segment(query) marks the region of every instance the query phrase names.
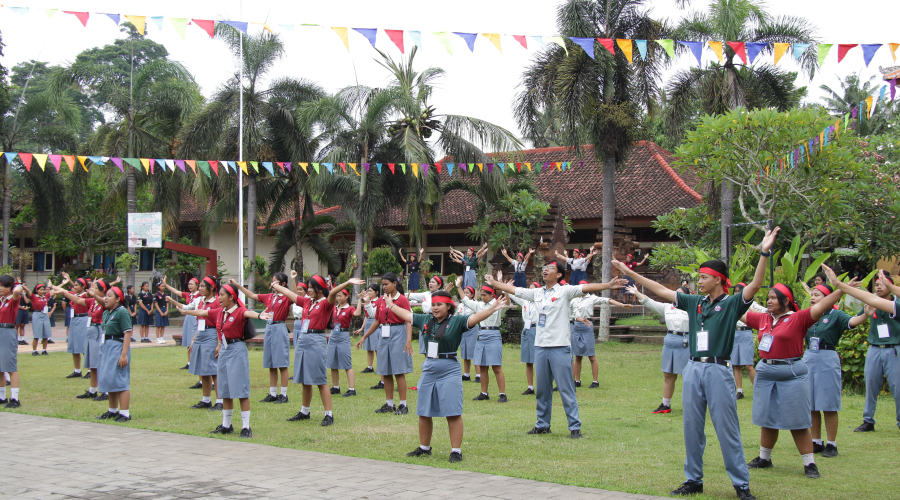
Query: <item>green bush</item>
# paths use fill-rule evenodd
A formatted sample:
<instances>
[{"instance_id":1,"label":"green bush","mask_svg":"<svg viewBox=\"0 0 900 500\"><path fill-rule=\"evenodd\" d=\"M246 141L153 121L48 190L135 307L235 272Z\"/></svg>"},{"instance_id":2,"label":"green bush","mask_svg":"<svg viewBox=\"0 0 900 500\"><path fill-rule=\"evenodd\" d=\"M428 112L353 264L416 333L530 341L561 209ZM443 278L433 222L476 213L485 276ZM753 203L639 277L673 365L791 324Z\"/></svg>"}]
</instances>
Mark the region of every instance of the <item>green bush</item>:
<instances>
[{"instance_id":1,"label":"green bush","mask_svg":"<svg viewBox=\"0 0 900 500\"><path fill-rule=\"evenodd\" d=\"M836 347L836 349L841 359L841 367L843 374L843 387L849 390L860 391L864 390L865 384L864 375L865 357L869 347L867 340L869 327L868 323L864 323L844 333Z\"/></svg>"},{"instance_id":2,"label":"green bush","mask_svg":"<svg viewBox=\"0 0 900 500\"><path fill-rule=\"evenodd\" d=\"M393 272L398 274L402 272L402 268L394 256L390 247L386 246L371 249L368 254L364 270L367 276L371 276L375 275L380 276L388 272Z\"/></svg>"}]
</instances>

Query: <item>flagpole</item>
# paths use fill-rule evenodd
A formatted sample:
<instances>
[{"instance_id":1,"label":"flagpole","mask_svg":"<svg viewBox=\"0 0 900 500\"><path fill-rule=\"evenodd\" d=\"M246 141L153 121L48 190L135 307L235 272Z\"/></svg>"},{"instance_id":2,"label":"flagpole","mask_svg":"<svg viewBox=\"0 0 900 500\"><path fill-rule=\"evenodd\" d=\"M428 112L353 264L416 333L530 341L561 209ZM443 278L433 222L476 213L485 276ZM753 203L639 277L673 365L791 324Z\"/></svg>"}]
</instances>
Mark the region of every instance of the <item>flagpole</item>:
<instances>
[{"instance_id":1,"label":"flagpole","mask_svg":"<svg viewBox=\"0 0 900 500\"><path fill-rule=\"evenodd\" d=\"M244 251L243 222L243 182L242 169L238 168L238 181L239 203L238 222L239 244L239 260L238 264L239 274L239 282L243 287L244 283L243 256ZM239 32L240 69L239 88L239 161L243 162L243 42L243 33ZM242 2L240 2L239 18L242 19ZM253 237L253 235L248 236Z\"/></svg>"}]
</instances>

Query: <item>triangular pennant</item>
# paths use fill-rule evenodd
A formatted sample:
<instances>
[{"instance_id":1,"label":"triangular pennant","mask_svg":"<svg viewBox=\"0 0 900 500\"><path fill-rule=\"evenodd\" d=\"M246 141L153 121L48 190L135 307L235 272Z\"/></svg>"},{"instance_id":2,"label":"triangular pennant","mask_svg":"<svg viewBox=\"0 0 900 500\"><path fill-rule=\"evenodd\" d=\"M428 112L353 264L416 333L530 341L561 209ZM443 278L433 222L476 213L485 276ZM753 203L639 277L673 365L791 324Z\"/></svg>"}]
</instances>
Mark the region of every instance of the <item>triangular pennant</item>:
<instances>
[{"instance_id":1,"label":"triangular pennant","mask_svg":"<svg viewBox=\"0 0 900 500\"><path fill-rule=\"evenodd\" d=\"M64 11L63 11L65 13L73 15L82 23L85 28L88 21L89 17L89 13L87 12Z\"/></svg>"},{"instance_id":2,"label":"triangular pennant","mask_svg":"<svg viewBox=\"0 0 900 500\"><path fill-rule=\"evenodd\" d=\"M454 163L447 163L448 175L448 176L452 177L453 167L454 167Z\"/></svg>"},{"instance_id":3,"label":"triangular pennant","mask_svg":"<svg viewBox=\"0 0 900 500\"><path fill-rule=\"evenodd\" d=\"M475 163L468 163L463 167L465 171L467 166L468 173L469 172L474 172Z\"/></svg>"},{"instance_id":4,"label":"triangular pennant","mask_svg":"<svg viewBox=\"0 0 900 500\"><path fill-rule=\"evenodd\" d=\"M362 165L364 169L365 172L368 173L370 168L370 164L368 163L363 163Z\"/></svg>"},{"instance_id":5,"label":"triangular pennant","mask_svg":"<svg viewBox=\"0 0 900 500\"><path fill-rule=\"evenodd\" d=\"M343 173L346 174L346 164L344 163L339 163L339 165L341 168Z\"/></svg>"},{"instance_id":6,"label":"triangular pennant","mask_svg":"<svg viewBox=\"0 0 900 500\"><path fill-rule=\"evenodd\" d=\"M817 45L817 49L818 61L819 66L822 66L826 57L830 50L833 46L833 44L827 44L821 43Z\"/></svg>"},{"instance_id":7,"label":"triangular pennant","mask_svg":"<svg viewBox=\"0 0 900 500\"><path fill-rule=\"evenodd\" d=\"M799 61L799 60L803 53L807 50L810 45L809 43L793 43L793 57L795 61Z\"/></svg>"},{"instance_id":8,"label":"triangular pennant","mask_svg":"<svg viewBox=\"0 0 900 500\"><path fill-rule=\"evenodd\" d=\"M546 48L546 45L543 40L543 36L529 36L542 47Z\"/></svg>"},{"instance_id":9,"label":"triangular pennant","mask_svg":"<svg viewBox=\"0 0 900 500\"><path fill-rule=\"evenodd\" d=\"M403 30L391 30L385 29L384 31L390 40L397 46L401 53L405 53L404 48Z\"/></svg>"},{"instance_id":10,"label":"triangular pennant","mask_svg":"<svg viewBox=\"0 0 900 500\"><path fill-rule=\"evenodd\" d=\"M484 168L484 164L482 163L477 163L477 165L479 169L479 171L483 172Z\"/></svg>"},{"instance_id":11,"label":"triangular pennant","mask_svg":"<svg viewBox=\"0 0 900 500\"><path fill-rule=\"evenodd\" d=\"M434 164L433 164L437 170L438 174L442 173L442 164L440 163L436 163Z\"/></svg>"},{"instance_id":12,"label":"triangular pennant","mask_svg":"<svg viewBox=\"0 0 900 500\"><path fill-rule=\"evenodd\" d=\"M357 170L357 164L355 163L349 163L349 165L356 175L360 175L358 171Z\"/></svg>"},{"instance_id":13,"label":"triangular pennant","mask_svg":"<svg viewBox=\"0 0 900 500\"><path fill-rule=\"evenodd\" d=\"M85 164L85 160L87 160L87 156L77 156L77 158L79 162L85 171L87 172L89 171L86 166Z\"/></svg>"},{"instance_id":14,"label":"triangular pennant","mask_svg":"<svg viewBox=\"0 0 900 500\"><path fill-rule=\"evenodd\" d=\"M452 52L448 32L432 32L433 36L444 46L448 53L452 55Z\"/></svg>"},{"instance_id":15,"label":"triangular pennant","mask_svg":"<svg viewBox=\"0 0 900 500\"><path fill-rule=\"evenodd\" d=\"M299 163L299 164L305 173L308 175L308 163Z\"/></svg>"},{"instance_id":16,"label":"triangular pennant","mask_svg":"<svg viewBox=\"0 0 900 500\"><path fill-rule=\"evenodd\" d=\"M728 46L735 52L735 54L739 56L745 65L748 63L747 53L746 50L746 46L744 42L727 42Z\"/></svg>"},{"instance_id":17,"label":"triangular pennant","mask_svg":"<svg viewBox=\"0 0 900 500\"><path fill-rule=\"evenodd\" d=\"M120 20L120 15L118 14L114 14L106 13L104 14L112 20L113 20L116 25L118 25Z\"/></svg>"},{"instance_id":18,"label":"triangular pennant","mask_svg":"<svg viewBox=\"0 0 900 500\"><path fill-rule=\"evenodd\" d=\"M164 173L166 170L166 166L163 160L161 159L151 159L151 170L152 172L153 162L154 162L160 166L163 170Z\"/></svg>"},{"instance_id":19,"label":"triangular pennant","mask_svg":"<svg viewBox=\"0 0 900 500\"><path fill-rule=\"evenodd\" d=\"M332 27L332 29L340 38L348 51L349 53L349 44L347 28L345 27Z\"/></svg>"},{"instance_id":20,"label":"triangular pennant","mask_svg":"<svg viewBox=\"0 0 900 500\"><path fill-rule=\"evenodd\" d=\"M892 57L895 62L897 59L896 52L898 47L900 47L900 43L889 43L889 46Z\"/></svg>"},{"instance_id":21,"label":"triangular pennant","mask_svg":"<svg viewBox=\"0 0 900 500\"><path fill-rule=\"evenodd\" d=\"M502 52L501 42L499 33L482 33L482 36L486 37L496 47L498 51Z\"/></svg>"},{"instance_id":22,"label":"triangular pennant","mask_svg":"<svg viewBox=\"0 0 900 500\"><path fill-rule=\"evenodd\" d=\"M857 46L859 44L838 44L838 62L840 63L846 55L849 50Z\"/></svg>"},{"instance_id":23,"label":"triangular pennant","mask_svg":"<svg viewBox=\"0 0 900 500\"><path fill-rule=\"evenodd\" d=\"M147 16L127 15L123 16L132 24L141 35L145 35L146 17Z\"/></svg>"},{"instance_id":24,"label":"triangular pennant","mask_svg":"<svg viewBox=\"0 0 900 500\"><path fill-rule=\"evenodd\" d=\"M400 163L402 164L399 164L401 168L403 174L406 174L406 164L404 163Z\"/></svg>"},{"instance_id":25,"label":"triangular pennant","mask_svg":"<svg viewBox=\"0 0 900 500\"><path fill-rule=\"evenodd\" d=\"M499 168L500 166L501 172L505 172L505 164L503 163L498 163Z\"/></svg>"},{"instance_id":26,"label":"triangular pennant","mask_svg":"<svg viewBox=\"0 0 900 500\"><path fill-rule=\"evenodd\" d=\"M382 163L376 163L376 167L379 174L382 172Z\"/></svg>"},{"instance_id":27,"label":"triangular pennant","mask_svg":"<svg viewBox=\"0 0 900 500\"><path fill-rule=\"evenodd\" d=\"M203 174L204 174L209 178L211 179L212 177L210 173L210 169L209 164L207 161L198 161L197 164Z\"/></svg>"},{"instance_id":28,"label":"triangular pennant","mask_svg":"<svg viewBox=\"0 0 900 500\"><path fill-rule=\"evenodd\" d=\"M226 169L234 172L237 173L237 166L235 162L236 161L228 161L219 163L226 165Z\"/></svg>"},{"instance_id":29,"label":"triangular pennant","mask_svg":"<svg viewBox=\"0 0 900 500\"><path fill-rule=\"evenodd\" d=\"M547 42L556 44L564 49L566 56L568 56L568 51L565 42L561 36L549 36L545 37Z\"/></svg>"},{"instance_id":30,"label":"triangular pennant","mask_svg":"<svg viewBox=\"0 0 900 500\"><path fill-rule=\"evenodd\" d=\"M518 172L521 172L522 163L516 163L516 167Z\"/></svg>"},{"instance_id":31,"label":"triangular pennant","mask_svg":"<svg viewBox=\"0 0 900 500\"><path fill-rule=\"evenodd\" d=\"M259 173L259 165L257 161L250 161L249 163L255 173ZM245 162L245 168L247 162ZM248 174L249 176L249 171Z\"/></svg>"},{"instance_id":32,"label":"triangular pennant","mask_svg":"<svg viewBox=\"0 0 900 500\"><path fill-rule=\"evenodd\" d=\"M782 56L783 56L791 45L788 43L775 43L774 46L775 50L774 59L774 65L777 65Z\"/></svg>"},{"instance_id":33,"label":"triangular pennant","mask_svg":"<svg viewBox=\"0 0 900 500\"><path fill-rule=\"evenodd\" d=\"M110 159L124 174L124 171L123 162L121 158L115 157L111 157Z\"/></svg>"},{"instance_id":34,"label":"triangular pennant","mask_svg":"<svg viewBox=\"0 0 900 500\"><path fill-rule=\"evenodd\" d=\"M702 58L702 42L696 41L680 41L679 39L678 43L687 47L691 50L698 62L698 65L702 65L701 56Z\"/></svg>"},{"instance_id":35,"label":"triangular pennant","mask_svg":"<svg viewBox=\"0 0 900 500\"><path fill-rule=\"evenodd\" d=\"M388 166L392 174L395 174L395 164L393 163L389 163Z\"/></svg>"},{"instance_id":36,"label":"triangular pennant","mask_svg":"<svg viewBox=\"0 0 900 500\"><path fill-rule=\"evenodd\" d=\"M186 32L186 27L188 23L188 18L169 18L171 23L176 31L184 41L186 38L185 36Z\"/></svg>"},{"instance_id":37,"label":"triangular pennant","mask_svg":"<svg viewBox=\"0 0 900 500\"><path fill-rule=\"evenodd\" d=\"M615 55L613 43L613 39L609 38L596 38L596 40L612 54Z\"/></svg>"},{"instance_id":38,"label":"triangular pennant","mask_svg":"<svg viewBox=\"0 0 900 500\"><path fill-rule=\"evenodd\" d=\"M215 22L212 20L208 20L192 19L193 24L204 30L212 39L214 37L215 29Z\"/></svg>"},{"instance_id":39,"label":"triangular pennant","mask_svg":"<svg viewBox=\"0 0 900 500\"><path fill-rule=\"evenodd\" d=\"M196 175L196 161L192 160L184 160L185 163L191 168L195 175Z\"/></svg>"},{"instance_id":40,"label":"triangular pennant","mask_svg":"<svg viewBox=\"0 0 900 500\"><path fill-rule=\"evenodd\" d=\"M633 62L633 57L632 55L633 51L633 47L632 40L628 39L616 39L616 43L620 49L626 57L630 64Z\"/></svg>"},{"instance_id":41,"label":"triangular pennant","mask_svg":"<svg viewBox=\"0 0 900 500\"><path fill-rule=\"evenodd\" d=\"M423 176L427 177L429 164L425 163L420 165L422 169L423 175Z\"/></svg>"},{"instance_id":42,"label":"triangular pennant","mask_svg":"<svg viewBox=\"0 0 900 500\"><path fill-rule=\"evenodd\" d=\"M713 51L716 55L720 63L724 63L723 54L723 49L722 42L714 41L709 41L708 44Z\"/></svg>"},{"instance_id":43,"label":"triangular pennant","mask_svg":"<svg viewBox=\"0 0 900 500\"><path fill-rule=\"evenodd\" d=\"M561 171L562 162L555 162L554 164L558 171Z\"/></svg>"},{"instance_id":44,"label":"triangular pennant","mask_svg":"<svg viewBox=\"0 0 900 500\"><path fill-rule=\"evenodd\" d=\"M283 168L287 170L288 173L292 172L291 171L291 162L283 162Z\"/></svg>"},{"instance_id":45,"label":"triangular pennant","mask_svg":"<svg viewBox=\"0 0 900 500\"><path fill-rule=\"evenodd\" d=\"M11 164L16 158L18 155L18 153L12 152L7 152L2 154L6 157L7 164Z\"/></svg>"},{"instance_id":46,"label":"triangular pennant","mask_svg":"<svg viewBox=\"0 0 900 500\"><path fill-rule=\"evenodd\" d=\"M370 43L374 48L376 44L377 32L377 28L353 28L353 30L359 33L365 37Z\"/></svg>"},{"instance_id":47,"label":"triangular pennant","mask_svg":"<svg viewBox=\"0 0 900 500\"><path fill-rule=\"evenodd\" d=\"M333 163L322 163L322 165L324 165L328 171L329 173L333 174Z\"/></svg>"},{"instance_id":48,"label":"triangular pennant","mask_svg":"<svg viewBox=\"0 0 900 500\"><path fill-rule=\"evenodd\" d=\"M868 68L869 64L877 51L883 44L862 44L862 48L864 57L864 62Z\"/></svg>"},{"instance_id":49,"label":"triangular pennant","mask_svg":"<svg viewBox=\"0 0 900 500\"><path fill-rule=\"evenodd\" d=\"M659 40L655 40L656 43L663 47L663 48L669 56L670 58L674 58L674 40L670 39L661 39Z\"/></svg>"},{"instance_id":50,"label":"triangular pennant","mask_svg":"<svg viewBox=\"0 0 900 500\"><path fill-rule=\"evenodd\" d=\"M594 38L578 37L570 37L568 38L581 47L590 58L595 59L594 48Z\"/></svg>"},{"instance_id":51,"label":"triangular pennant","mask_svg":"<svg viewBox=\"0 0 900 500\"><path fill-rule=\"evenodd\" d=\"M165 16L152 16L150 19L157 27L160 31L163 29L164 17Z\"/></svg>"},{"instance_id":52,"label":"triangular pennant","mask_svg":"<svg viewBox=\"0 0 900 500\"><path fill-rule=\"evenodd\" d=\"M874 98L873 96L869 96L865 101L866 107L866 116L867 118L871 117L871 113L873 105Z\"/></svg>"},{"instance_id":53,"label":"triangular pennant","mask_svg":"<svg viewBox=\"0 0 900 500\"><path fill-rule=\"evenodd\" d=\"M411 165L412 171L414 175L415 178L418 178L418 164L416 163L412 163Z\"/></svg>"},{"instance_id":54,"label":"triangular pennant","mask_svg":"<svg viewBox=\"0 0 900 500\"><path fill-rule=\"evenodd\" d=\"M647 50L647 40L638 39L634 41L637 46L642 60L646 60Z\"/></svg>"},{"instance_id":55,"label":"triangular pennant","mask_svg":"<svg viewBox=\"0 0 900 500\"><path fill-rule=\"evenodd\" d=\"M281 27L288 31L293 31L295 26L294 24L279 24Z\"/></svg>"},{"instance_id":56,"label":"triangular pennant","mask_svg":"<svg viewBox=\"0 0 900 500\"><path fill-rule=\"evenodd\" d=\"M98 156L88 156L87 159L91 161L93 163L98 166L102 166L104 163L102 157Z\"/></svg>"},{"instance_id":57,"label":"triangular pennant","mask_svg":"<svg viewBox=\"0 0 900 500\"><path fill-rule=\"evenodd\" d=\"M474 44L478 34L474 33L452 32L456 35L462 38L466 43L471 52L474 52Z\"/></svg>"},{"instance_id":58,"label":"triangular pennant","mask_svg":"<svg viewBox=\"0 0 900 500\"><path fill-rule=\"evenodd\" d=\"M52 155L49 155L49 159L56 169L57 172L59 172L61 164L62 159L61 155L50 154Z\"/></svg>"},{"instance_id":59,"label":"triangular pennant","mask_svg":"<svg viewBox=\"0 0 900 500\"><path fill-rule=\"evenodd\" d=\"M226 21L220 21L221 23L232 27L240 31L245 34L247 34L248 22Z\"/></svg>"},{"instance_id":60,"label":"triangular pennant","mask_svg":"<svg viewBox=\"0 0 900 500\"><path fill-rule=\"evenodd\" d=\"M67 165L70 170L70 172L74 172L74 168L75 164L76 161L74 156L72 155L63 155L63 159L64 159Z\"/></svg>"},{"instance_id":61,"label":"triangular pennant","mask_svg":"<svg viewBox=\"0 0 900 500\"><path fill-rule=\"evenodd\" d=\"M891 100L892 102L895 98L896 90L897 82L898 84L898 79L896 78L891 80L890 81L890 89Z\"/></svg>"},{"instance_id":62,"label":"triangular pennant","mask_svg":"<svg viewBox=\"0 0 900 500\"><path fill-rule=\"evenodd\" d=\"M523 48L527 49L527 41L526 36L522 35L512 35L513 38L523 46Z\"/></svg>"},{"instance_id":63,"label":"triangular pennant","mask_svg":"<svg viewBox=\"0 0 900 500\"><path fill-rule=\"evenodd\" d=\"M173 161L175 162L175 163L179 168L182 172L186 172L184 160L177 159Z\"/></svg>"},{"instance_id":64,"label":"triangular pennant","mask_svg":"<svg viewBox=\"0 0 900 500\"><path fill-rule=\"evenodd\" d=\"M769 45L768 43L754 42L749 42L746 44L748 51L748 55L749 61L751 65L754 63L755 59L762 50L766 49Z\"/></svg>"},{"instance_id":65,"label":"triangular pennant","mask_svg":"<svg viewBox=\"0 0 900 500\"><path fill-rule=\"evenodd\" d=\"M10 6L9 9L16 13L20 15L24 15L28 13L30 9L28 8L30 7L16 7Z\"/></svg>"},{"instance_id":66,"label":"triangular pennant","mask_svg":"<svg viewBox=\"0 0 900 500\"><path fill-rule=\"evenodd\" d=\"M54 8L52 9L43 9L46 14L47 14L49 19L52 19L58 9Z\"/></svg>"},{"instance_id":67,"label":"triangular pennant","mask_svg":"<svg viewBox=\"0 0 900 500\"><path fill-rule=\"evenodd\" d=\"M312 163L312 165L316 173L319 174L320 172L320 164L318 163Z\"/></svg>"},{"instance_id":68,"label":"triangular pennant","mask_svg":"<svg viewBox=\"0 0 900 500\"><path fill-rule=\"evenodd\" d=\"M33 155L30 153L19 153L19 157L22 162L26 168L27 171L30 171L30 167L31 169Z\"/></svg>"},{"instance_id":69,"label":"triangular pennant","mask_svg":"<svg viewBox=\"0 0 900 500\"><path fill-rule=\"evenodd\" d=\"M284 163L282 162L275 162L276 165L278 165L282 172L282 173L286 173L285 170Z\"/></svg>"},{"instance_id":70,"label":"triangular pennant","mask_svg":"<svg viewBox=\"0 0 900 500\"><path fill-rule=\"evenodd\" d=\"M213 172L218 176L219 176L218 163L220 162L216 161L208 161L208 163Z\"/></svg>"},{"instance_id":71,"label":"triangular pennant","mask_svg":"<svg viewBox=\"0 0 900 500\"><path fill-rule=\"evenodd\" d=\"M416 47L421 49L422 47L421 31L407 31L408 36L409 35L413 42Z\"/></svg>"},{"instance_id":72,"label":"triangular pennant","mask_svg":"<svg viewBox=\"0 0 900 500\"><path fill-rule=\"evenodd\" d=\"M265 168L270 174L270 175L274 177L273 162L261 162L264 169Z\"/></svg>"}]
</instances>

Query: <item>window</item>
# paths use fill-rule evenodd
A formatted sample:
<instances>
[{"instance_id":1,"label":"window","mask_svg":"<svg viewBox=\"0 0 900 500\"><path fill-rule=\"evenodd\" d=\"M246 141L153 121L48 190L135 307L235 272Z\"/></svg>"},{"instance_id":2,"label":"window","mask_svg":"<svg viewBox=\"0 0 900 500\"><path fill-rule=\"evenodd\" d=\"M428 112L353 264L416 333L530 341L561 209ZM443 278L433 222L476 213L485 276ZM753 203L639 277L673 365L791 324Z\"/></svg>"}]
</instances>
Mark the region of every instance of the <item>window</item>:
<instances>
[{"instance_id":1,"label":"window","mask_svg":"<svg viewBox=\"0 0 900 500\"><path fill-rule=\"evenodd\" d=\"M141 250L140 253L139 271L149 271L153 270L155 258L155 252L150 250Z\"/></svg>"},{"instance_id":2,"label":"window","mask_svg":"<svg viewBox=\"0 0 900 500\"><path fill-rule=\"evenodd\" d=\"M445 235L440 233L436 234L432 233L427 235L426 240L426 244L430 247L445 246L444 239Z\"/></svg>"},{"instance_id":3,"label":"window","mask_svg":"<svg viewBox=\"0 0 900 500\"><path fill-rule=\"evenodd\" d=\"M451 274L455 274L458 276L462 276L464 272L464 266L454 261L449 257L449 253L446 254L443 254L445 264L443 269L444 275L448 276Z\"/></svg>"},{"instance_id":4,"label":"window","mask_svg":"<svg viewBox=\"0 0 900 500\"><path fill-rule=\"evenodd\" d=\"M53 264L54 256L52 252L34 252L34 260L33 271L41 272L46 271L52 272L54 268Z\"/></svg>"},{"instance_id":5,"label":"window","mask_svg":"<svg viewBox=\"0 0 900 500\"><path fill-rule=\"evenodd\" d=\"M35 246L34 239L32 238L25 238L24 241L24 248L34 248Z\"/></svg>"},{"instance_id":6,"label":"window","mask_svg":"<svg viewBox=\"0 0 900 500\"><path fill-rule=\"evenodd\" d=\"M430 270L431 274L435 274L444 275L443 270L444 254L440 253L429 253L425 256L425 260L431 261L431 266Z\"/></svg>"},{"instance_id":7,"label":"window","mask_svg":"<svg viewBox=\"0 0 900 500\"><path fill-rule=\"evenodd\" d=\"M597 237L598 231L595 227L590 229L578 229L573 233L569 234L569 243L593 243L597 241Z\"/></svg>"},{"instance_id":8,"label":"window","mask_svg":"<svg viewBox=\"0 0 900 500\"><path fill-rule=\"evenodd\" d=\"M652 227L640 227L636 228L631 228L635 240L639 242L652 242L673 241L677 241L677 238L671 236L665 231L658 231Z\"/></svg>"}]
</instances>

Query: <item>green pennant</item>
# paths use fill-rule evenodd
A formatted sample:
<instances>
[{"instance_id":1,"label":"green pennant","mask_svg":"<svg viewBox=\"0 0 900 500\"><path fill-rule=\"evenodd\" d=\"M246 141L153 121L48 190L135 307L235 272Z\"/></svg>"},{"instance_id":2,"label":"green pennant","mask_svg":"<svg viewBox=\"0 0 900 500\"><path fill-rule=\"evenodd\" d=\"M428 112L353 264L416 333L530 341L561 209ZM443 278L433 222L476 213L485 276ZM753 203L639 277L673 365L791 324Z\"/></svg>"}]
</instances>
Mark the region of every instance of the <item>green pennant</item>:
<instances>
[{"instance_id":1,"label":"green pennant","mask_svg":"<svg viewBox=\"0 0 900 500\"><path fill-rule=\"evenodd\" d=\"M404 174L406 173L406 165L402 163L400 165L401 169Z\"/></svg>"},{"instance_id":2,"label":"green pennant","mask_svg":"<svg viewBox=\"0 0 900 500\"><path fill-rule=\"evenodd\" d=\"M661 46L662 46L670 58L674 58L674 40L670 39L662 39L658 40L654 40Z\"/></svg>"},{"instance_id":3,"label":"green pennant","mask_svg":"<svg viewBox=\"0 0 900 500\"><path fill-rule=\"evenodd\" d=\"M475 164L473 163L468 163L467 166L468 166L468 170L469 172L473 172L474 170Z\"/></svg>"},{"instance_id":4,"label":"green pennant","mask_svg":"<svg viewBox=\"0 0 900 500\"><path fill-rule=\"evenodd\" d=\"M257 173L259 172L258 162L256 161L249 161L250 164Z\"/></svg>"},{"instance_id":5,"label":"green pennant","mask_svg":"<svg viewBox=\"0 0 900 500\"><path fill-rule=\"evenodd\" d=\"M143 171L140 161L138 158L123 158L123 162L124 161L129 165L140 171Z\"/></svg>"},{"instance_id":6,"label":"green pennant","mask_svg":"<svg viewBox=\"0 0 900 500\"><path fill-rule=\"evenodd\" d=\"M200 169L207 177L211 179L210 167L208 161L197 161L197 165Z\"/></svg>"},{"instance_id":7,"label":"green pennant","mask_svg":"<svg viewBox=\"0 0 900 500\"><path fill-rule=\"evenodd\" d=\"M818 63L820 67L824 62L825 58L830 50L834 44L821 44L821 43L817 45L818 57Z\"/></svg>"},{"instance_id":8,"label":"green pennant","mask_svg":"<svg viewBox=\"0 0 900 500\"><path fill-rule=\"evenodd\" d=\"M316 173L319 174L320 172L320 164L318 163L312 163L312 165Z\"/></svg>"}]
</instances>

